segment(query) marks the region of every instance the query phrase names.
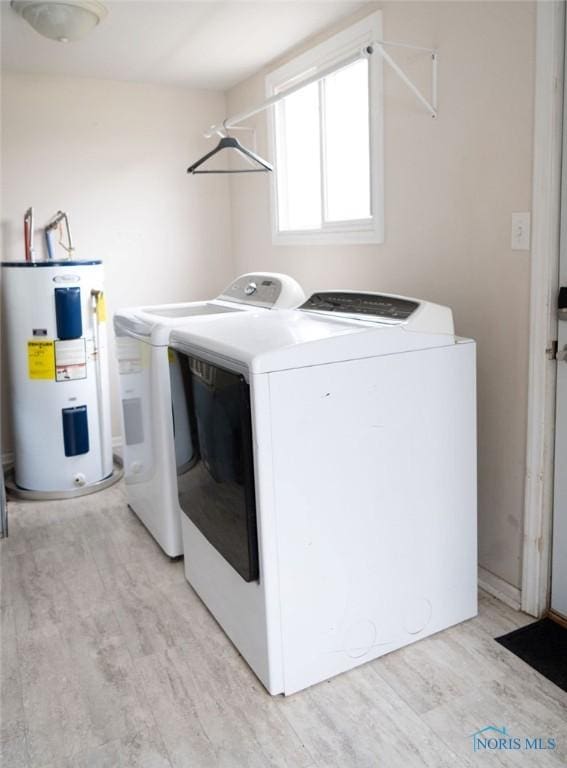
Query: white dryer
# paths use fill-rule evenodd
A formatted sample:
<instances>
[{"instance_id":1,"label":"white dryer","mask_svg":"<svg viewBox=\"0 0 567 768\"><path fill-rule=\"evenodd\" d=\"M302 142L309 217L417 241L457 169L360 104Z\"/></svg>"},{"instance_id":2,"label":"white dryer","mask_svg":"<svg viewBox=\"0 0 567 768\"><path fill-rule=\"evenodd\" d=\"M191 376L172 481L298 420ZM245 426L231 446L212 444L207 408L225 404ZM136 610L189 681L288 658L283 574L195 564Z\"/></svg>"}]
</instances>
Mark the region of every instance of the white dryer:
<instances>
[{"instance_id":1,"label":"white dryer","mask_svg":"<svg viewBox=\"0 0 567 768\"><path fill-rule=\"evenodd\" d=\"M206 301L121 309L113 316L119 373L123 434L123 459L128 503L168 556L175 557L183 554L183 550L177 488L177 475L181 475L191 467L194 460L190 420L176 354L168 346L171 328L205 323L221 315L232 318L251 310L267 314L273 309L298 306L305 297L299 284L290 276L271 273L242 275L227 287L218 298Z\"/></svg>"},{"instance_id":2,"label":"white dryer","mask_svg":"<svg viewBox=\"0 0 567 768\"><path fill-rule=\"evenodd\" d=\"M257 312L172 331L171 339L185 383L187 407L196 425L196 447L201 460L179 480L186 577L271 694L290 694L471 617L477 613L475 342L454 337L452 313L448 308L404 297L334 291L315 294L299 309L260 316Z\"/></svg>"}]
</instances>

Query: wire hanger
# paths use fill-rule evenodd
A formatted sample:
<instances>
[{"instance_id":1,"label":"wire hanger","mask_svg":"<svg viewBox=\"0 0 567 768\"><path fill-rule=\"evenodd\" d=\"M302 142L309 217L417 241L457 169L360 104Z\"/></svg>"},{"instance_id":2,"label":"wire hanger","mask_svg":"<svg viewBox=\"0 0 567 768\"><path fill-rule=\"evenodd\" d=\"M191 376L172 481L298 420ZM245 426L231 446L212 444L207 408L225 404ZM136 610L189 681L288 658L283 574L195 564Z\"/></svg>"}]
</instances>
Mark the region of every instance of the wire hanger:
<instances>
[{"instance_id":1,"label":"wire hanger","mask_svg":"<svg viewBox=\"0 0 567 768\"><path fill-rule=\"evenodd\" d=\"M188 168L187 173L195 174L236 173L265 172L273 171L273 166L254 152L240 144L236 138L229 136L222 136L216 148L206 154ZM223 149L232 149L237 151L253 167L243 169L197 170L200 166Z\"/></svg>"}]
</instances>

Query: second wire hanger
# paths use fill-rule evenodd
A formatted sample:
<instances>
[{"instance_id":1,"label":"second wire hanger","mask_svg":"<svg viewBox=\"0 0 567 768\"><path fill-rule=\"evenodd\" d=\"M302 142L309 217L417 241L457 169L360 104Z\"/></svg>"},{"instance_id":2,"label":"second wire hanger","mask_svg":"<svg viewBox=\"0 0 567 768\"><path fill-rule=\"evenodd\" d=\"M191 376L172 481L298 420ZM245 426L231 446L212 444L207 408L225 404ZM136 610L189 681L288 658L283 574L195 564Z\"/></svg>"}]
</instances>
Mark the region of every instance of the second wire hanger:
<instances>
[{"instance_id":1,"label":"second wire hanger","mask_svg":"<svg viewBox=\"0 0 567 768\"><path fill-rule=\"evenodd\" d=\"M216 147L190 166L187 170L188 173L195 174L238 173L263 172L268 172L273 171L273 166L267 161L251 150L243 146L235 137L227 136L223 136ZM233 149L253 167L240 169L229 168L223 169L199 169L205 162L223 150L230 150Z\"/></svg>"}]
</instances>

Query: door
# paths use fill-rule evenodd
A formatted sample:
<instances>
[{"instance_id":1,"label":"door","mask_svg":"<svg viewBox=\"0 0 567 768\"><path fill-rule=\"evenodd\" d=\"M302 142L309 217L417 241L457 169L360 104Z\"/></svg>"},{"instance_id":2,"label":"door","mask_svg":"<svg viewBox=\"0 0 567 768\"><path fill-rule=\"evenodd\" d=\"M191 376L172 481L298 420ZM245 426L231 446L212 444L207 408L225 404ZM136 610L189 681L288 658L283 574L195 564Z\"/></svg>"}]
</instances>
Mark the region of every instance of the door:
<instances>
[{"instance_id":1,"label":"door","mask_svg":"<svg viewBox=\"0 0 567 768\"><path fill-rule=\"evenodd\" d=\"M243 376L195 357L178 353L185 385L184 389L191 421L194 427L194 436L199 459L196 465L178 476L179 503L183 512L224 559L248 582L257 580L259 575L250 401L249 385Z\"/></svg>"},{"instance_id":2,"label":"door","mask_svg":"<svg viewBox=\"0 0 567 768\"><path fill-rule=\"evenodd\" d=\"M564 92L563 151L562 186L561 195L561 230L559 279L561 287L558 299L558 351L556 405L555 483L554 494L551 601L551 610L567 620L567 86Z\"/></svg>"},{"instance_id":3,"label":"door","mask_svg":"<svg viewBox=\"0 0 567 768\"><path fill-rule=\"evenodd\" d=\"M555 470L554 510L553 515L552 583L551 588L551 609L557 614L567 619L567 359L566 355L567 345L567 287L562 289L565 317L558 322L558 347L560 351L558 355L557 376ZM567 286L567 256L563 245L561 259L562 286Z\"/></svg>"}]
</instances>

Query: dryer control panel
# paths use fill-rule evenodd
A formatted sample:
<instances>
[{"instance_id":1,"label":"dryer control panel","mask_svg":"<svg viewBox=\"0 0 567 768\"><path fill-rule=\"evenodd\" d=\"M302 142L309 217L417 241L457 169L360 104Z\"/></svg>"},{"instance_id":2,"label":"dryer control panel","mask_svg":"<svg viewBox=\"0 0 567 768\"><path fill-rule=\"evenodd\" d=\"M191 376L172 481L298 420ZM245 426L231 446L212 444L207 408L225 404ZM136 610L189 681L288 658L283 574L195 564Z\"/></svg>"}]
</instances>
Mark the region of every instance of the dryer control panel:
<instances>
[{"instance_id":1,"label":"dryer control panel","mask_svg":"<svg viewBox=\"0 0 567 768\"><path fill-rule=\"evenodd\" d=\"M218 298L224 300L241 303L264 308L282 307L292 308L301 303L305 297L300 287L294 279L286 275L263 273L250 273L241 276L228 286Z\"/></svg>"},{"instance_id":2,"label":"dryer control panel","mask_svg":"<svg viewBox=\"0 0 567 768\"><path fill-rule=\"evenodd\" d=\"M370 293L329 291L314 293L299 309L332 313L364 316L370 319L374 318L399 322L407 320L420 306L419 302L407 298Z\"/></svg>"},{"instance_id":3,"label":"dryer control panel","mask_svg":"<svg viewBox=\"0 0 567 768\"><path fill-rule=\"evenodd\" d=\"M401 296L366 292L348 291L318 291L298 308L307 311L356 320L376 323L385 326L401 326L404 330L436 334L454 335L454 326L452 310L448 307L429 302Z\"/></svg>"}]
</instances>

